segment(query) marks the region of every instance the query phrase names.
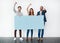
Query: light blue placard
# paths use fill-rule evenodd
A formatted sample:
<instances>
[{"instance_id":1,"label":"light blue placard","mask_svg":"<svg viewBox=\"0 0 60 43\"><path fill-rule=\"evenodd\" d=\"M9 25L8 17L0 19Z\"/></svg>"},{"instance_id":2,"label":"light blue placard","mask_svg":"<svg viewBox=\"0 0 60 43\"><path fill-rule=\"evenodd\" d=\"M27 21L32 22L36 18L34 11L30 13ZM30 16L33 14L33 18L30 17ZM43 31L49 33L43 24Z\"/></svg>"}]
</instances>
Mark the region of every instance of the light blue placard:
<instances>
[{"instance_id":1,"label":"light blue placard","mask_svg":"<svg viewBox=\"0 0 60 43\"><path fill-rule=\"evenodd\" d=\"M15 22L14 20L15 28L16 29L44 29L44 16L42 15L38 16L15 16Z\"/></svg>"}]
</instances>

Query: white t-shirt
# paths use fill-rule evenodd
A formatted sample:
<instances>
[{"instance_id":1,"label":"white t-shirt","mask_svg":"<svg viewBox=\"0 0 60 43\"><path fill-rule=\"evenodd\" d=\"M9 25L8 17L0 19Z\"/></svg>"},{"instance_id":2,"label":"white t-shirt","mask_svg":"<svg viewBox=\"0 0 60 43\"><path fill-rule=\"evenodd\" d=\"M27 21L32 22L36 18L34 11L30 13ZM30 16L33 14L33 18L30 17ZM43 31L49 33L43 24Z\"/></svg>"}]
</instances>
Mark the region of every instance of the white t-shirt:
<instances>
[{"instance_id":1,"label":"white t-shirt","mask_svg":"<svg viewBox=\"0 0 60 43\"><path fill-rule=\"evenodd\" d=\"M42 11L40 11L40 15L42 15Z\"/></svg>"}]
</instances>

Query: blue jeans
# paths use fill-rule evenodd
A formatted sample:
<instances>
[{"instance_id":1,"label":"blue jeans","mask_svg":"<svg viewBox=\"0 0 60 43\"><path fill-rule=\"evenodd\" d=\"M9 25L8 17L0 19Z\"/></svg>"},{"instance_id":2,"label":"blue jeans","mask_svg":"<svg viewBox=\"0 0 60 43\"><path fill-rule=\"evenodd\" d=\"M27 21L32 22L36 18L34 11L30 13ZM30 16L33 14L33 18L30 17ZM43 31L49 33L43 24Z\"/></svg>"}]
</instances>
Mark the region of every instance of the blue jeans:
<instances>
[{"instance_id":1,"label":"blue jeans","mask_svg":"<svg viewBox=\"0 0 60 43\"><path fill-rule=\"evenodd\" d=\"M44 33L44 29L38 29L38 38L44 38L43 37ZM44 20L44 24L45 26L45 22ZM40 36L41 36L42 37L40 37Z\"/></svg>"},{"instance_id":2,"label":"blue jeans","mask_svg":"<svg viewBox=\"0 0 60 43\"><path fill-rule=\"evenodd\" d=\"M33 29L32 29L28 29L27 32L27 37L28 39L29 31L31 30L31 39L33 36Z\"/></svg>"},{"instance_id":3,"label":"blue jeans","mask_svg":"<svg viewBox=\"0 0 60 43\"><path fill-rule=\"evenodd\" d=\"M44 34L44 29L38 29L38 38L40 38L40 35L42 39Z\"/></svg>"}]
</instances>

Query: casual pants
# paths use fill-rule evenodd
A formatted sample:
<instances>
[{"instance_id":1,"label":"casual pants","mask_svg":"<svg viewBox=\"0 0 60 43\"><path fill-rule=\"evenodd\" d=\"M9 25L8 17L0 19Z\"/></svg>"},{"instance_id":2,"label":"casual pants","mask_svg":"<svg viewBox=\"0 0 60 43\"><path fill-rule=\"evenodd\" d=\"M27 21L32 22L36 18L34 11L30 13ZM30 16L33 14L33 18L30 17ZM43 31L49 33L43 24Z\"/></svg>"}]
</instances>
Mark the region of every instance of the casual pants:
<instances>
[{"instance_id":1,"label":"casual pants","mask_svg":"<svg viewBox=\"0 0 60 43\"><path fill-rule=\"evenodd\" d=\"M44 33L44 29L38 29L38 38L43 38Z\"/></svg>"},{"instance_id":2,"label":"casual pants","mask_svg":"<svg viewBox=\"0 0 60 43\"><path fill-rule=\"evenodd\" d=\"M44 29L38 29L38 38L43 38L44 33ZM44 20L44 24L45 26L45 22Z\"/></svg>"},{"instance_id":3,"label":"casual pants","mask_svg":"<svg viewBox=\"0 0 60 43\"><path fill-rule=\"evenodd\" d=\"M19 36L22 37L22 30L19 30ZM14 30L14 37L16 37L16 34L17 30Z\"/></svg>"},{"instance_id":4,"label":"casual pants","mask_svg":"<svg viewBox=\"0 0 60 43\"><path fill-rule=\"evenodd\" d=\"M31 30L31 39L33 36L33 29L29 29L27 31L27 39L30 31Z\"/></svg>"}]
</instances>

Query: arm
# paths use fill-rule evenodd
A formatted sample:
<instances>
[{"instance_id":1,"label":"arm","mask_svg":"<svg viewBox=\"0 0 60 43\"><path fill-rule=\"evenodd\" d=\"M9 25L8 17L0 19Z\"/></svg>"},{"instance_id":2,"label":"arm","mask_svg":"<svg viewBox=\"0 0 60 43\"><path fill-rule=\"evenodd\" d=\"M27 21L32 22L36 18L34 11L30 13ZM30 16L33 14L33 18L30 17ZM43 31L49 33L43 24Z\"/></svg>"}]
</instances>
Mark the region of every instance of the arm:
<instances>
[{"instance_id":1,"label":"arm","mask_svg":"<svg viewBox=\"0 0 60 43\"><path fill-rule=\"evenodd\" d=\"M15 9L15 7L17 3L18 2L15 2L14 7L13 9L16 14L17 11Z\"/></svg>"},{"instance_id":2,"label":"arm","mask_svg":"<svg viewBox=\"0 0 60 43\"><path fill-rule=\"evenodd\" d=\"M45 14L47 12L45 8L43 10Z\"/></svg>"},{"instance_id":3,"label":"arm","mask_svg":"<svg viewBox=\"0 0 60 43\"><path fill-rule=\"evenodd\" d=\"M47 22L46 15L44 15L44 21ZM43 12L44 11L45 14L47 12L45 8L44 8Z\"/></svg>"},{"instance_id":4,"label":"arm","mask_svg":"<svg viewBox=\"0 0 60 43\"><path fill-rule=\"evenodd\" d=\"M28 10L31 5L30 3L27 8L27 13L29 13L29 10Z\"/></svg>"}]
</instances>

